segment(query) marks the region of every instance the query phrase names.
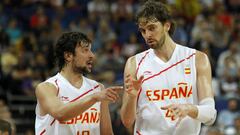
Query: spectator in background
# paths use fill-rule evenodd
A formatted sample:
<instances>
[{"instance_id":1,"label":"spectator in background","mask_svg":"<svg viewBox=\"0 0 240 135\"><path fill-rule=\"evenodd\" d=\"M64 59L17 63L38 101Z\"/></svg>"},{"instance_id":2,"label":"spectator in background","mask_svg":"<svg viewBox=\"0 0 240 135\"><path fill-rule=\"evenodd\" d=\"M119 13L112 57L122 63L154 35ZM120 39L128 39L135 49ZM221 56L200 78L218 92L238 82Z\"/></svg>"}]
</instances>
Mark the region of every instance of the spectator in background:
<instances>
[{"instance_id":1,"label":"spectator in background","mask_svg":"<svg viewBox=\"0 0 240 135\"><path fill-rule=\"evenodd\" d=\"M122 21L127 20L132 18L133 14L133 9L132 5L127 1L129 0L118 0L114 1L111 5L111 13L114 18L115 19L119 21Z\"/></svg>"},{"instance_id":2,"label":"spectator in background","mask_svg":"<svg viewBox=\"0 0 240 135\"><path fill-rule=\"evenodd\" d=\"M16 131L16 127L15 126L14 120L12 119L12 117L11 117L11 112L9 110L8 106L4 102L2 99L0 99L0 135L2 135L1 133L2 130L2 133L5 133L5 134L2 134L5 135L6 134L6 135L8 135L8 134L6 134L7 131L8 131L9 135L11 135L11 133L13 133L13 135L15 134Z\"/></svg>"},{"instance_id":3,"label":"spectator in background","mask_svg":"<svg viewBox=\"0 0 240 135\"><path fill-rule=\"evenodd\" d=\"M236 117L234 121L234 126L236 130L236 135L240 135L240 115Z\"/></svg>"},{"instance_id":4,"label":"spectator in background","mask_svg":"<svg viewBox=\"0 0 240 135\"><path fill-rule=\"evenodd\" d=\"M175 41L182 45L187 46L188 40L188 36L186 31L184 27L186 24L185 25L185 21L184 19L179 17L179 18L174 19L176 20L176 24L177 26L173 35L173 37L174 41Z\"/></svg>"},{"instance_id":5,"label":"spectator in background","mask_svg":"<svg viewBox=\"0 0 240 135\"><path fill-rule=\"evenodd\" d=\"M87 8L89 15L93 17L93 18L97 18L99 19L106 18L104 19L108 18L109 6L109 4L105 1L107 0L93 0L89 2L87 6Z\"/></svg>"},{"instance_id":6,"label":"spectator in background","mask_svg":"<svg viewBox=\"0 0 240 135\"><path fill-rule=\"evenodd\" d=\"M223 72L223 76L221 81L220 79L220 85L222 96L228 97L235 96L238 94L238 88L237 77L236 79L238 70L236 62L236 60L232 58L234 57L229 56L228 58L227 56L224 62L225 66L222 72Z\"/></svg>"},{"instance_id":7,"label":"spectator in background","mask_svg":"<svg viewBox=\"0 0 240 135\"><path fill-rule=\"evenodd\" d=\"M240 4L239 0L223 0L225 4L228 11L232 13L240 13Z\"/></svg>"},{"instance_id":8,"label":"spectator in background","mask_svg":"<svg viewBox=\"0 0 240 135\"><path fill-rule=\"evenodd\" d=\"M202 9L201 5L198 1L198 0L177 0L175 1L177 10L179 15L185 19L186 20L188 21L186 22L190 24L193 23L196 16L200 13Z\"/></svg>"},{"instance_id":9,"label":"spectator in background","mask_svg":"<svg viewBox=\"0 0 240 135\"><path fill-rule=\"evenodd\" d=\"M238 74L240 67L240 57L238 47L239 43L235 41L234 41L230 43L229 50L227 50L222 53L221 54L218 60L217 67L217 74L220 80L220 84L221 90L223 95L228 97L239 93L237 92L239 88L237 80L238 80Z\"/></svg>"},{"instance_id":10,"label":"spectator in background","mask_svg":"<svg viewBox=\"0 0 240 135\"><path fill-rule=\"evenodd\" d=\"M224 135L220 132L222 131L217 127L209 127L206 132L206 134L201 134L204 135Z\"/></svg>"},{"instance_id":11,"label":"spectator in background","mask_svg":"<svg viewBox=\"0 0 240 135\"><path fill-rule=\"evenodd\" d=\"M238 100L235 98L230 98L228 101L228 108L225 108L227 109L220 111L222 112L219 112L217 120L217 125L222 129L223 129L230 126L234 126L234 122L237 117L240 116L240 114L238 104Z\"/></svg>"},{"instance_id":12,"label":"spectator in background","mask_svg":"<svg viewBox=\"0 0 240 135\"><path fill-rule=\"evenodd\" d=\"M38 7L33 15L31 16L30 21L30 25L33 30L34 30L36 35L39 36L40 32L48 27L49 22L49 18L48 17L45 13L45 11L43 7Z\"/></svg>"},{"instance_id":13,"label":"spectator in background","mask_svg":"<svg viewBox=\"0 0 240 135\"><path fill-rule=\"evenodd\" d=\"M17 42L18 41L21 39L22 35L22 31L18 25L18 20L16 19L11 19L8 24L7 29L6 27L6 32L8 35L10 39L10 44L15 45Z\"/></svg>"},{"instance_id":14,"label":"spectator in background","mask_svg":"<svg viewBox=\"0 0 240 135\"><path fill-rule=\"evenodd\" d=\"M100 48L105 48L107 42L113 39L116 39L116 34L110 26L108 21L107 21L103 19L101 19L99 23L99 26L96 32L96 36L95 40L97 41L99 46L95 47L97 51Z\"/></svg>"},{"instance_id":15,"label":"spectator in background","mask_svg":"<svg viewBox=\"0 0 240 135\"><path fill-rule=\"evenodd\" d=\"M9 47L10 43L9 35L7 34L1 26L0 24L0 52Z\"/></svg>"},{"instance_id":16,"label":"spectator in background","mask_svg":"<svg viewBox=\"0 0 240 135\"><path fill-rule=\"evenodd\" d=\"M4 120L1 120L0 118L0 135L12 135L11 124L8 122Z\"/></svg>"},{"instance_id":17,"label":"spectator in background","mask_svg":"<svg viewBox=\"0 0 240 135\"><path fill-rule=\"evenodd\" d=\"M128 41L128 42L123 45L121 52L122 55L125 59L134 55L138 52L140 51L141 47L142 46L138 43L137 39L138 40L136 35L137 34L134 33L130 34Z\"/></svg>"},{"instance_id":18,"label":"spectator in background","mask_svg":"<svg viewBox=\"0 0 240 135\"><path fill-rule=\"evenodd\" d=\"M233 75L233 77L237 75L237 69L240 68L240 60L239 47L240 43L236 41L234 41L230 43L229 48L229 49L223 52L219 57L217 64L217 71L218 77L221 77L219 78L224 79L224 73L229 72L232 77ZM231 63L228 63L231 65L226 65L228 61L229 60L225 60L227 59L231 60ZM228 66L230 67L227 67Z\"/></svg>"}]
</instances>

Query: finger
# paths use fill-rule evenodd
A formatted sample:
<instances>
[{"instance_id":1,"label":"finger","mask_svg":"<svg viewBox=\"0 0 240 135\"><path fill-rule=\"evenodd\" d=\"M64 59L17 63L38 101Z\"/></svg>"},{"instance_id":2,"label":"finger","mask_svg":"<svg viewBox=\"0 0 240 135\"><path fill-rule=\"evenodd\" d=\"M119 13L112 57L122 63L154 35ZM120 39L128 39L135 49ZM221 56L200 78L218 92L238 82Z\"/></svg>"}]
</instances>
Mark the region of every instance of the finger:
<instances>
[{"instance_id":1,"label":"finger","mask_svg":"<svg viewBox=\"0 0 240 135\"><path fill-rule=\"evenodd\" d=\"M138 79L139 83L140 81L141 83L144 78L144 76L142 76Z\"/></svg>"},{"instance_id":2,"label":"finger","mask_svg":"<svg viewBox=\"0 0 240 135\"><path fill-rule=\"evenodd\" d=\"M118 92L113 90L109 90L108 89L107 94L110 94L118 98L119 96Z\"/></svg>"},{"instance_id":3,"label":"finger","mask_svg":"<svg viewBox=\"0 0 240 135\"><path fill-rule=\"evenodd\" d=\"M110 102L116 102L116 100L114 98L110 97L109 98L108 95L106 100Z\"/></svg>"},{"instance_id":4,"label":"finger","mask_svg":"<svg viewBox=\"0 0 240 135\"><path fill-rule=\"evenodd\" d=\"M113 102L114 102L119 98L113 94L109 93L106 94L108 100L112 101Z\"/></svg>"},{"instance_id":5,"label":"finger","mask_svg":"<svg viewBox=\"0 0 240 135\"><path fill-rule=\"evenodd\" d=\"M125 76L129 78L129 77L132 75L128 74Z\"/></svg>"},{"instance_id":6,"label":"finger","mask_svg":"<svg viewBox=\"0 0 240 135\"><path fill-rule=\"evenodd\" d=\"M141 84L143 79L144 79L144 76L141 76L140 78L136 80L132 79L130 80L134 83L136 83Z\"/></svg>"},{"instance_id":7,"label":"finger","mask_svg":"<svg viewBox=\"0 0 240 135\"><path fill-rule=\"evenodd\" d=\"M130 79L128 76L125 80L125 84L126 83L130 82L131 77Z\"/></svg>"},{"instance_id":8,"label":"finger","mask_svg":"<svg viewBox=\"0 0 240 135\"><path fill-rule=\"evenodd\" d=\"M174 120L175 119L176 119L180 117L180 113L177 109L176 111L173 111Z\"/></svg>"},{"instance_id":9,"label":"finger","mask_svg":"<svg viewBox=\"0 0 240 135\"><path fill-rule=\"evenodd\" d=\"M109 90L114 91L118 93L124 90L123 87L124 86L113 86L115 87L110 87L106 89L109 91L111 91Z\"/></svg>"},{"instance_id":10,"label":"finger","mask_svg":"<svg viewBox=\"0 0 240 135\"><path fill-rule=\"evenodd\" d=\"M125 91L128 92L128 93L132 91L134 89L129 88L129 89Z\"/></svg>"},{"instance_id":11,"label":"finger","mask_svg":"<svg viewBox=\"0 0 240 135\"><path fill-rule=\"evenodd\" d=\"M112 86L114 87L110 87L108 88L113 90L114 91L118 91L116 92L123 91L123 86Z\"/></svg>"},{"instance_id":12,"label":"finger","mask_svg":"<svg viewBox=\"0 0 240 135\"><path fill-rule=\"evenodd\" d=\"M125 89L131 88L132 86L132 84L128 83L125 84Z\"/></svg>"},{"instance_id":13,"label":"finger","mask_svg":"<svg viewBox=\"0 0 240 135\"><path fill-rule=\"evenodd\" d=\"M172 109L173 105L174 104L172 104L165 106L161 107L162 110L166 110L169 109L174 110Z\"/></svg>"}]
</instances>

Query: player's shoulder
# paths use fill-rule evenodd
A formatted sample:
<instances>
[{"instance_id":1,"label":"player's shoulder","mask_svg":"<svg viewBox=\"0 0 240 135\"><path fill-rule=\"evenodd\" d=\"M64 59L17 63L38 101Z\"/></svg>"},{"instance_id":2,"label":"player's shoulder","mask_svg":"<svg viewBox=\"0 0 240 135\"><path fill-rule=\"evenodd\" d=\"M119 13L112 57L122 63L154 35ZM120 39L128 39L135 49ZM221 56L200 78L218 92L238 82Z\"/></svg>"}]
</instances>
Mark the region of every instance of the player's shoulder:
<instances>
[{"instance_id":1,"label":"player's shoulder","mask_svg":"<svg viewBox=\"0 0 240 135\"><path fill-rule=\"evenodd\" d=\"M55 85L49 82L44 81L44 82L39 83L36 87L35 92L37 99L40 95L40 97L47 94L48 93L57 93L58 90L57 89Z\"/></svg>"},{"instance_id":2,"label":"player's shoulder","mask_svg":"<svg viewBox=\"0 0 240 135\"><path fill-rule=\"evenodd\" d=\"M202 52L197 50L196 53L196 59L195 57L196 61L196 68L199 69L203 69L207 68L211 66L210 63L209 59L206 53Z\"/></svg>"},{"instance_id":3,"label":"player's shoulder","mask_svg":"<svg viewBox=\"0 0 240 135\"><path fill-rule=\"evenodd\" d=\"M44 88L42 89L47 88L52 88L57 87L55 85L55 81L59 79L59 73L55 74L55 75L48 78L44 81L38 84L36 88Z\"/></svg>"},{"instance_id":4,"label":"player's shoulder","mask_svg":"<svg viewBox=\"0 0 240 135\"><path fill-rule=\"evenodd\" d=\"M208 58L207 54L201 51L197 50L196 51L196 59L197 61L202 60L208 60Z\"/></svg>"},{"instance_id":5,"label":"player's shoulder","mask_svg":"<svg viewBox=\"0 0 240 135\"><path fill-rule=\"evenodd\" d=\"M37 89L44 89L55 88L55 84L54 86L52 83L44 81L44 82L39 83L36 88Z\"/></svg>"}]
</instances>

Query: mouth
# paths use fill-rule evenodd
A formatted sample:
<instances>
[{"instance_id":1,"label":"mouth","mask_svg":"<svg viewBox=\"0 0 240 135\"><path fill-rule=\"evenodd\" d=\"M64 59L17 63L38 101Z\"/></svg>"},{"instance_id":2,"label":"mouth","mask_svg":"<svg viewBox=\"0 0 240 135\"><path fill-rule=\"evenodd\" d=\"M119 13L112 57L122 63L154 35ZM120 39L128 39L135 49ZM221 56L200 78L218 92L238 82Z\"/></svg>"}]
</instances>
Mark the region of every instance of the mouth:
<instances>
[{"instance_id":1,"label":"mouth","mask_svg":"<svg viewBox=\"0 0 240 135\"><path fill-rule=\"evenodd\" d=\"M147 44L152 44L156 41L153 40L147 40Z\"/></svg>"},{"instance_id":2,"label":"mouth","mask_svg":"<svg viewBox=\"0 0 240 135\"><path fill-rule=\"evenodd\" d=\"M88 68L92 68L93 62L94 61L90 60L88 61L87 62L87 66Z\"/></svg>"}]
</instances>

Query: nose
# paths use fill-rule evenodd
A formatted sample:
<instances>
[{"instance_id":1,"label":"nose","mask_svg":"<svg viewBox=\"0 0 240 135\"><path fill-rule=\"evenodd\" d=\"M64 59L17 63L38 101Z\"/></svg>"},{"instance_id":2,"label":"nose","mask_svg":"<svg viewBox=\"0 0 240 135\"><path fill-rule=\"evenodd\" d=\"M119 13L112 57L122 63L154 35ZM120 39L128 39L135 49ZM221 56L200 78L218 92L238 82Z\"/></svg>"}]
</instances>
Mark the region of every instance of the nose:
<instances>
[{"instance_id":1,"label":"nose","mask_svg":"<svg viewBox=\"0 0 240 135\"><path fill-rule=\"evenodd\" d=\"M152 35L150 31L146 30L146 31L145 35L147 39L151 37Z\"/></svg>"},{"instance_id":2,"label":"nose","mask_svg":"<svg viewBox=\"0 0 240 135\"><path fill-rule=\"evenodd\" d=\"M90 52L90 58L95 58L95 56L93 52L91 50Z\"/></svg>"}]
</instances>

